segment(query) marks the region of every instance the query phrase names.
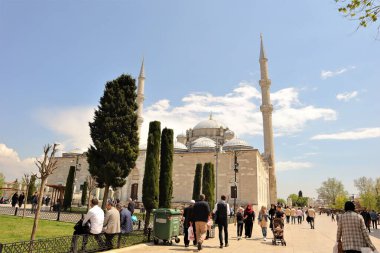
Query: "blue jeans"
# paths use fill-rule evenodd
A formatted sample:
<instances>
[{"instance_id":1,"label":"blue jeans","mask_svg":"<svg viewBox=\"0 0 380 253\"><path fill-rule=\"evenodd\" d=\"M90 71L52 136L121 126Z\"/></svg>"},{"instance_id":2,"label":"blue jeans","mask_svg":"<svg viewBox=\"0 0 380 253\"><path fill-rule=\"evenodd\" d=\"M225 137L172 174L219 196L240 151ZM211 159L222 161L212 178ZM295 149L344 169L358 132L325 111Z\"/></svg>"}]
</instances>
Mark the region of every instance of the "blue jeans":
<instances>
[{"instance_id":1,"label":"blue jeans","mask_svg":"<svg viewBox=\"0 0 380 253\"><path fill-rule=\"evenodd\" d=\"M265 237L266 239L267 233L267 227L262 227L261 230L262 228L262 233L263 237Z\"/></svg>"}]
</instances>

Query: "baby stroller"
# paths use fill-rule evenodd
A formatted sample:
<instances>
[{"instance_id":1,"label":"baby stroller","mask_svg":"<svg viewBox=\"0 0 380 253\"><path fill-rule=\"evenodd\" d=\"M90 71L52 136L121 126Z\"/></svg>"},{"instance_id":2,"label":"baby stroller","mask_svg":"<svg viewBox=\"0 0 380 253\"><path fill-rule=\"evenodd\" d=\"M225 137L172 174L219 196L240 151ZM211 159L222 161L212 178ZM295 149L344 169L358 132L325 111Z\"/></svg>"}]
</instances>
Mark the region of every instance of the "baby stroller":
<instances>
[{"instance_id":1,"label":"baby stroller","mask_svg":"<svg viewBox=\"0 0 380 253\"><path fill-rule=\"evenodd\" d=\"M281 243L282 246L286 246L286 242L284 239L284 223L282 219L283 218L274 218L272 224L273 237L272 244L274 245L278 245Z\"/></svg>"}]
</instances>

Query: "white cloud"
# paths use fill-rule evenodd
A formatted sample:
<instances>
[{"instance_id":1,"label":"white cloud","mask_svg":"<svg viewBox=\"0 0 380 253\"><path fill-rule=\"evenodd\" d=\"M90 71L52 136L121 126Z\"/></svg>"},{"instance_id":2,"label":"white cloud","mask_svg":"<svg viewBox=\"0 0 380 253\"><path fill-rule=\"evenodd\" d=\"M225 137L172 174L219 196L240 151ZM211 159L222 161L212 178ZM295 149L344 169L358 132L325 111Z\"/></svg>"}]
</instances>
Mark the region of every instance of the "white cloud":
<instances>
[{"instance_id":1,"label":"white cloud","mask_svg":"<svg viewBox=\"0 0 380 253\"><path fill-rule=\"evenodd\" d=\"M34 163L36 160L35 158L31 158L21 159L16 151L8 147L4 144L0 142L0 170L4 175L7 181L14 181L17 177L20 181L24 173L32 173L30 172L36 173L38 170Z\"/></svg>"},{"instance_id":2,"label":"white cloud","mask_svg":"<svg viewBox=\"0 0 380 253\"><path fill-rule=\"evenodd\" d=\"M358 94L357 90L352 92L348 92L337 94L336 98L341 101L343 101L347 102L353 98L355 98Z\"/></svg>"},{"instance_id":3,"label":"white cloud","mask_svg":"<svg viewBox=\"0 0 380 253\"><path fill-rule=\"evenodd\" d=\"M310 139L315 140L356 140L374 138L379 138L380 136L380 128L364 128L360 129L356 129L356 130L337 133L329 134L322 134L314 136Z\"/></svg>"},{"instance_id":4,"label":"white cloud","mask_svg":"<svg viewBox=\"0 0 380 253\"><path fill-rule=\"evenodd\" d=\"M312 165L312 164L308 162L303 162L285 161L280 161L276 163L276 170L279 171L297 170L303 169L307 169L313 166Z\"/></svg>"},{"instance_id":5,"label":"white cloud","mask_svg":"<svg viewBox=\"0 0 380 253\"><path fill-rule=\"evenodd\" d=\"M153 104L146 106L143 113L144 121L141 134L141 144L145 143L147 139L148 128L151 121L157 120L161 122L162 128L166 127L174 129L175 134L185 133L187 129L194 127L197 123L208 118L211 111L214 118L235 132L239 138L245 135L262 135L262 115L260 111L261 99L261 93L253 84L244 81L231 92L220 96L215 96L209 93L192 93L182 98L182 104L173 107L168 99L163 99L158 101ZM308 122L318 120L336 120L336 112L328 108L320 108L310 105L303 105L299 100L299 91L294 88L287 88L278 91L271 94L271 99L275 109L273 113L273 122L274 132L277 136L282 135L290 135L298 132L302 130ZM93 120L94 111L93 107L74 107L72 108L58 108L39 110L37 117L44 126L61 136L60 142L69 150L76 147L86 150L90 143L92 143L90 138L88 122Z\"/></svg>"},{"instance_id":6,"label":"white cloud","mask_svg":"<svg viewBox=\"0 0 380 253\"><path fill-rule=\"evenodd\" d=\"M355 69L355 66L349 66L351 67L341 68L339 69L334 71L328 70L322 70L320 75L321 77L321 79L325 79L339 75L340 75L348 71L348 70Z\"/></svg>"}]
</instances>

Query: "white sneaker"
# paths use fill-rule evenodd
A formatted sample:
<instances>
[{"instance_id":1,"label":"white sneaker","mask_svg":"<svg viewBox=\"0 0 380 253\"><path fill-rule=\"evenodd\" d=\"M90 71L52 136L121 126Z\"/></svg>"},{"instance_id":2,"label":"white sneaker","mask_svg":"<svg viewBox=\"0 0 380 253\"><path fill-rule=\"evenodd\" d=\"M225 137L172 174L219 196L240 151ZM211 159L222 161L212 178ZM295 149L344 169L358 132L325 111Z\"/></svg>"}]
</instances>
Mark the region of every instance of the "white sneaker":
<instances>
[{"instance_id":1,"label":"white sneaker","mask_svg":"<svg viewBox=\"0 0 380 253\"><path fill-rule=\"evenodd\" d=\"M265 242L267 240L265 236L264 239Z\"/></svg>"}]
</instances>

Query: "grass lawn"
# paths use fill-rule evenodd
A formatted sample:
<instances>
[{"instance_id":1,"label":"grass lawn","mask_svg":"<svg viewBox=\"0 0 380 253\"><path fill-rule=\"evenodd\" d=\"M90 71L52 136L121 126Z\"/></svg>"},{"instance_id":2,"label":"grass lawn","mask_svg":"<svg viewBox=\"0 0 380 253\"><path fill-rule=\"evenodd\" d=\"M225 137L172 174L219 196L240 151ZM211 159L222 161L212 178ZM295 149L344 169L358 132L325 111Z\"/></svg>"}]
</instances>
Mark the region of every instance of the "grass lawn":
<instances>
[{"instance_id":1,"label":"grass lawn","mask_svg":"<svg viewBox=\"0 0 380 253\"><path fill-rule=\"evenodd\" d=\"M0 215L0 243L7 243L21 241L30 239L32 229L34 220L33 218L26 218L4 215ZM37 232L36 239L56 237L64 236L68 235L72 235L74 230L73 228L75 224L71 223L60 222L47 220L39 220Z\"/></svg>"}]
</instances>

